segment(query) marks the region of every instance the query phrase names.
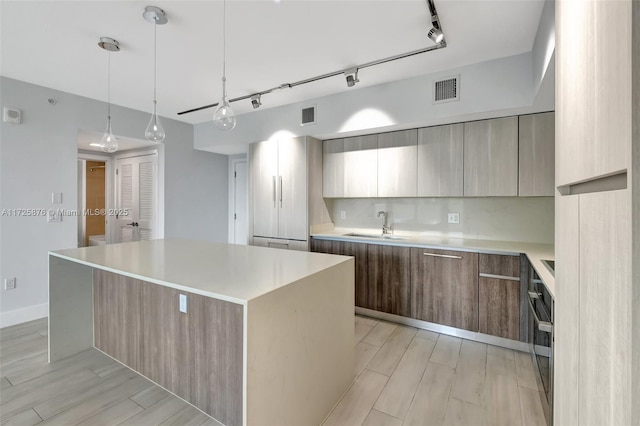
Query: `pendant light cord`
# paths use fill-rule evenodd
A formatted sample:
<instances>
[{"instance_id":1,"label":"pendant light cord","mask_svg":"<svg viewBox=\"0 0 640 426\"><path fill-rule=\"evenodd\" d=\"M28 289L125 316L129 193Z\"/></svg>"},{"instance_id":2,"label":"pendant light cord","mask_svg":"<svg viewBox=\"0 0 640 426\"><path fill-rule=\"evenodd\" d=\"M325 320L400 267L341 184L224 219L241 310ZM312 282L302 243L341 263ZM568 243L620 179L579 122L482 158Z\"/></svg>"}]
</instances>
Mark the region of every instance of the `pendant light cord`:
<instances>
[{"instance_id":1,"label":"pendant light cord","mask_svg":"<svg viewBox=\"0 0 640 426\"><path fill-rule=\"evenodd\" d=\"M222 77L223 83L223 101L226 101L227 97L226 90L226 0L224 0L223 3L223 79Z\"/></svg>"},{"instance_id":2,"label":"pendant light cord","mask_svg":"<svg viewBox=\"0 0 640 426\"><path fill-rule=\"evenodd\" d=\"M108 51L108 123L109 129L111 126L110 122L111 120L111 115L110 110L111 112L110 92L110 59L111 53L112 52Z\"/></svg>"},{"instance_id":3,"label":"pendant light cord","mask_svg":"<svg viewBox=\"0 0 640 426\"><path fill-rule=\"evenodd\" d=\"M154 20L154 111L155 113L156 98L157 75L156 77L157 70L157 23L158 17L155 17Z\"/></svg>"}]
</instances>

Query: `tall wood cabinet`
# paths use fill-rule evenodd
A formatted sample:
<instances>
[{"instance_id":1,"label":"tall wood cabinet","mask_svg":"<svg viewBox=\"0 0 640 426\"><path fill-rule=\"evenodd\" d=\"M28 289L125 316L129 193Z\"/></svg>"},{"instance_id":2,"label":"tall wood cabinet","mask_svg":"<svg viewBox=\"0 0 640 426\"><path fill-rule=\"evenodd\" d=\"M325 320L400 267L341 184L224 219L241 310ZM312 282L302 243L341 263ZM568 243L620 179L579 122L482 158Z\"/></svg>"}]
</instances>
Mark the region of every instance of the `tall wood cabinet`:
<instances>
[{"instance_id":1,"label":"tall wood cabinet","mask_svg":"<svg viewBox=\"0 0 640 426\"><path fill-rule=\"evenodd\" d=\"M418 129L417 164L417 196L422 197L463 197L463 147L464 125L460 123L451 125L438 126Z\"/></svg>"},{"instance_id":2,"label":"tall wood cabinet","mask_svg":"<svg viewBox=\"0 0 640 426\"><path fill-rule=\"evenodd\" d=\"M415 197L417 193L417 129L402 131L379 134L378 138L377 161L378 165L377 180L377 197Z\"/></svg>"},{"instance_id":3,"label":"tall wood cabinet","mask_svg":"<svg viewBox=\"0 0 640 426\"><path fill-rule=\"evenodd\" d=\"M249 149L251 224L253 237L303 241L308 241L310 224L330 223L329 215L322 196L322 141L309 137L297 137L253 143Z\"/></svg>"},{"instance_id":4,"label":"tall wood cabinet","mask_svg":"<svg viewBox=\"0 0 640 426\"><path fill-rule=\"evenodd\" d=\"M640 159L637 148L640 144L640 3L632 0L592 2L564 0L556 2L556 182L559 190L556 194L556 286L554 332L554 424L640 424L640 340L638 336L640 321L640 211Z\"/></svg>"},{"instance_id":5,"label":"tall wood cabinet","mask_svg":"<svg viewBox=\"0 0 640 426\"><path fill-rule=\"evenodd\" d=\"M478 253L415 248L411 248L411 307L410 316L417 319L474 331L478 331Z\"/></svg>"},{"instance_id":6,"label":"tall wood cabinet","mask_svg":"<svg viewBox=\"0 0 640 426\"><path fill-rule=\"evenodd\" d=\"M501 118L464 123L464 196L518 196L518 117Z\"/></svg>"}]
</instances>

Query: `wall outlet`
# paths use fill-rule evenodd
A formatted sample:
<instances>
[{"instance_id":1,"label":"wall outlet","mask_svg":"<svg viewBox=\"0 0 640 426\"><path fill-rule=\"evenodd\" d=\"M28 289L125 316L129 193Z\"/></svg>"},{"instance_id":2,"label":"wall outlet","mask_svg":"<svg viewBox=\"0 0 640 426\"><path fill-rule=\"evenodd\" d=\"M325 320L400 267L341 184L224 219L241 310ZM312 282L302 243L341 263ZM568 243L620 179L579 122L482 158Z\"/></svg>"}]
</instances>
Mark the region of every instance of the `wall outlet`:
<instances>
[{"instance_id":1,"label":"wall outlet","mask_svg":"<svg viewBox=\"0 0 640 426\"><path fill-rule=\"evenodd\" d=\"M54 204L61 204L62 202L62 195L64 195L60 192L52 192L52 201L50 201Z\"/></svg>"},{"instance_id":2,"label":"wall outlet","mask_svg":"<svg viewBox=\"0 0 640 426\"><path fill-rule=\"evenodd\" d=\"M179 294L179 311L183 313L187 313L187 296L184 294Z\"/></svg>"},{"instance_id":3,"label":"wall outlet","mask_svg":"<svg viewBox=\"0 0 640 426\"><path fill-rule=\"evenodd\" d=\"M448 223L451 224L459 224L460 222L460 220L459 213L449 213L448 216Z\"/></svg>"},{"instance_id":4,"label":"wall outlet","mask_svg":"<svg viewBox=\"0 0 640 426\"><path fill-rule=\"evenodd\" d=\"M16 278L14 277L12 278L5 278L4 283L4 289L7 290L12 290L16 288Z\"/></svg>"},{"instance_id":5,"label":"wall outlet","mask_svg":"<svg viewBox=\"0 0 640 426\"><path fill-rule=\"evenodd\" d=\"M344 220L347 217L346 212L345 210L341 210L340 213L340 218Z\"/></svg>"}]
</instances>

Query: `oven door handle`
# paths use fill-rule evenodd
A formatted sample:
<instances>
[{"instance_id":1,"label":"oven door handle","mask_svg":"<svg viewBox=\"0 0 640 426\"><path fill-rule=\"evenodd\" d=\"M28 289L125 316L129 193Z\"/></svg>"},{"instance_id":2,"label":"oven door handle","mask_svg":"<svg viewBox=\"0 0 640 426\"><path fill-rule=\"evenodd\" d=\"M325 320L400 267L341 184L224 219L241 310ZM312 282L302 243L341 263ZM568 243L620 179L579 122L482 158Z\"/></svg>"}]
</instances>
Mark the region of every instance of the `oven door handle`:
<instances>
[{"instance_id":1,"label":"oven door handle","mask_svg":"<svg viewBox=\"0 0 640 426\"><path fill-rule=\"evenodd\" d=\"M538 293L530 291L528 293L528 300L531 313L533 316L535 321L538 325L538 330L544 332L549 333L553 333L553 323L545 321L541 321L535 311L533 303L533 299L538 299L539 297Z\"/></svg>"}]
</instances>

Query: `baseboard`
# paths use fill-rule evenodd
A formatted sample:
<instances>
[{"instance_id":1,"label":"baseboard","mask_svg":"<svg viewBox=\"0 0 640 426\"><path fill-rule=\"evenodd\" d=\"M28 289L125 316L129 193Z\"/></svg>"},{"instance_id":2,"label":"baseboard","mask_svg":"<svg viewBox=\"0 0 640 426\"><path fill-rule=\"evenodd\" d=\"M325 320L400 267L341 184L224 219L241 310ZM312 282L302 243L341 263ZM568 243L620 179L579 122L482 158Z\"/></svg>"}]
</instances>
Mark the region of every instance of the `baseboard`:
<instances>
[{"instance_id":1,"label":"baseboard","mask_svg":"<svg viewBox=\"0 0 640 426\"><path fill-rule=\"evenodd\" d=\"M12 311L0 312L0 328L6 327L38 319L48 317L49 309L49 303L43 303L45 304L36 305L25 308L13 310Z\"/></svg>"}]
</instances>

